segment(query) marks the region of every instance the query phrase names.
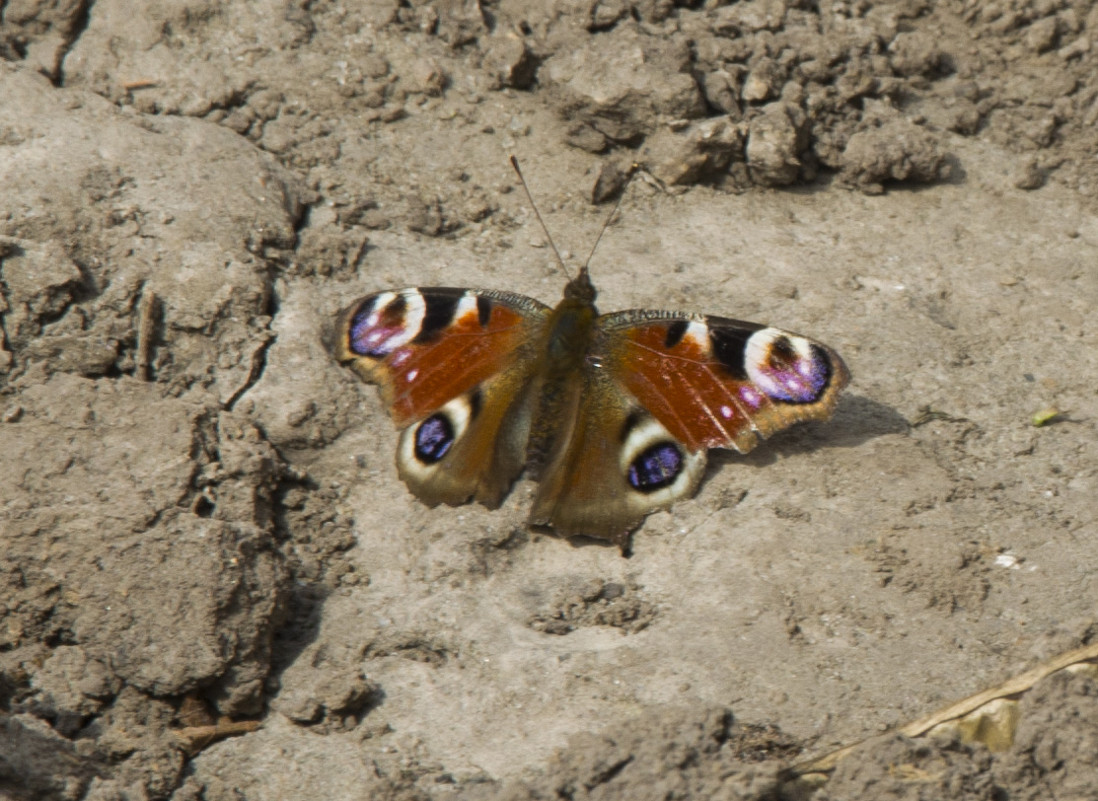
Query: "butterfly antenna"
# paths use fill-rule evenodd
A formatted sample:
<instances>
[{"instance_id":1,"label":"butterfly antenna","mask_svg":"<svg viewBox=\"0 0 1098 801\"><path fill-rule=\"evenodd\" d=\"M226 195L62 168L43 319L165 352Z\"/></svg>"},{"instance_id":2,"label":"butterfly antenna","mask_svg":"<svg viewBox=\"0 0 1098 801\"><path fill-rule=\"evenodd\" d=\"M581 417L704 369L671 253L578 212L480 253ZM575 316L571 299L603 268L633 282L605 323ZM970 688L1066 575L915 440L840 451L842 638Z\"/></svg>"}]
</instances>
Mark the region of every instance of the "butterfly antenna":
<instances>
[{"instance_id":1,"label":"butterfly antenna","mask_svg":"<svg viewBox=\"0 0 1098 801\"><path fill-rule=\"evenodd\" d=\"M616 203L610 213L606 218L599 232L588 256L583 265L582 271L587 272L589 264L594 255L601 240L621 206L627 190L633 178L641 168L638 163L634 163L630 166Z\"/></svg>"},{"instance_id":2,"label":"butterfly antenna","mask_svg":"<svg viewBox=\"0 0 1098 801\"><path fill-rule=\"evenodd\" d=\"M531 192L520 169L517 158L512 154L509 159L512 166L517 175L529 201L531 207L542 229L559 265L566 277L571 280L572 277L559 251L554 242L547 226L540 214Z\"/></svg>"}]
</instances>

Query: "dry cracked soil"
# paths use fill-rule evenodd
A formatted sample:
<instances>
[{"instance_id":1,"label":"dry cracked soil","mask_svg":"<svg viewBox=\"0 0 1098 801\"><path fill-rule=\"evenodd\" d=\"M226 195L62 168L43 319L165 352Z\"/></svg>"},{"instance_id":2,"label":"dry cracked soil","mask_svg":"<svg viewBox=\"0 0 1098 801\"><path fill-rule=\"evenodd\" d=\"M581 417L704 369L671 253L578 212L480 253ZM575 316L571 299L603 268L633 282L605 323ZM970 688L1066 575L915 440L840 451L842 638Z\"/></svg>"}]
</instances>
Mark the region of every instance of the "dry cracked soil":
<instances>
[{"instance_id":1,"label":"dry cracked soil","mask_svg":"<svg viewBox=\"0 0 1098 801\"><path fill-rule=\"evenodd\" d=\"M1093 670L1062 671L1009 698L1018 720L1005 744L953 735L911 737L897 727L1098 638L1098 269L1098 7L1086 0L344 0L0 0L0 797L16 799L571 799L1090 799L1098 797L1098 687ZM831 422L794 427L746 456L714 455L698 496L647 518L626 558L614 546L571 542L525 527L532 482L519 481L502 507L423 507L396 477L396 432L375 392L336 364L324 342L341 307L379 288L434 285L500 288L555 302L565 281L507 161L519 157L541 213L567 261L584 261L631 164L643 165L590 263L603 310L667 307L772 323L822 339L843 355L854 377ZM805 776L795 766L863 740L845 759Z\"/></svg>"}]
</instances>

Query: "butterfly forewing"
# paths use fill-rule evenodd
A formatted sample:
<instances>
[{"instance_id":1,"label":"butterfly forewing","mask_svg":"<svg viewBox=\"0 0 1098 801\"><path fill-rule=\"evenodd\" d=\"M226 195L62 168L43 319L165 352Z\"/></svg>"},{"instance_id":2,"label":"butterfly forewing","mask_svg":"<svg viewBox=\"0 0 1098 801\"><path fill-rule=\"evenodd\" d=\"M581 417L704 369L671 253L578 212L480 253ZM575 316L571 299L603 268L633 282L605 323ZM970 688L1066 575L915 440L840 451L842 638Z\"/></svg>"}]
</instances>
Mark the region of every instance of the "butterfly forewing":
<instances>
[{"instance_id":1,"label":"butterfly forewing","mask_svg":"<svg viewBox=\"0 0 1098 801\"><path fill-rule=\"evenodd\" d=\"M337 358L370 383L377 383L396 425L403 426L425 417L520 360L532 358L529 352L550 309L532 298L511 293L450 288L411 288L377 293L361 299L344 312L338 325Z\"/></svg>"},{"instance_id":2,"label":"butterfly forewing","mask_svg":"<svg viewBox=\"0 0 1098 801\"><path fill-rule=\"evenodd\" d=\"M710 447L732 448L742 453L750 452L759 439L800 421L829 418L849 375L840 357L828 347L802 336L753 323L717 317L664 312L628 311L600 317L598 327L606 354L603 364L636 400L692 452Z\"/></svg>"}]
</instances>

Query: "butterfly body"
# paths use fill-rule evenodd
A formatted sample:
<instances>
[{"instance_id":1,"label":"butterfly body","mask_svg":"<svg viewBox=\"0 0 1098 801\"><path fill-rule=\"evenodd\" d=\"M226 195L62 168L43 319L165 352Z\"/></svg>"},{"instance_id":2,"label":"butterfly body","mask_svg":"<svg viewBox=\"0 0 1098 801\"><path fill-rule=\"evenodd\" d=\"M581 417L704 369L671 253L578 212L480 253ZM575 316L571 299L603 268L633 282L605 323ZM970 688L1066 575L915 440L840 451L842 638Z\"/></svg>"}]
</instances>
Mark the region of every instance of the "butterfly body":
<instances>
[{"instance_id":1,"label":"butterfly body","mask_svg":"<svg viewBox=\"0 0 1098 801\"><path fill-rule=\"evenodd\" d=\"M396 462L402 479L424 503L457 505L473 499L495 509L525 466L540 481L529 520L567 535L607 539L622 546L647 514L694 493L702 478L708 447L725 447L746 453L763 437L799 421L829 418L849 375L840 357L826 346L792 333L752 323L702 315L638 310L599 315L587 268L583 268L554 309L522 295L488 290L425 288L378 292L356 301L339 319L334 348L337 359L378 387L401 433Z\"/></svg>"}]
</instances>

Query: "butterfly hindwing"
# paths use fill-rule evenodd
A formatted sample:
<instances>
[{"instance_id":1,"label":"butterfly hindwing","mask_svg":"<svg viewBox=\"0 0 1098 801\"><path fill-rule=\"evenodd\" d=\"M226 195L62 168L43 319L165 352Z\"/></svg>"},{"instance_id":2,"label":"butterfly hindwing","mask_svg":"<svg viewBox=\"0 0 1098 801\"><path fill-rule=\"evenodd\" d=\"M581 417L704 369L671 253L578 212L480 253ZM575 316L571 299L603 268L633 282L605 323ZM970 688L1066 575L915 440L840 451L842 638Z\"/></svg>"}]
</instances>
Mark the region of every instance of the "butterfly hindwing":
<instances>
[{"instance_id":1,"label":"butterfly hindwing","mask_svg":"<svg viewBox=\"0 0 1098 801\"><path fill-rule=\"evenodd\" d=\"M577 379L573 391L574 413L566 416L571 425L559 435L557 447L545 467L531 513L532 524L547 525L563 535L578 535L608 539L624 549L630 533L648 514L693 494L702 478L706 461L706 448L690 449L674 437L661 422L646 411L623 388L620 377L594 366Z\"/></svg>"},{"instance_id":2,"label":"butterfly hindwing","mask_svg":"<svg viewBox=\"0 0 1098 801\"><path fill-rule=\"evenodd\" d=\"M532 353L550 309L533 299L512 293L448 288L414 288L376 293L359 300L343 313L337 326L336 357L367 381L378 385L389 412L402 431L397 456L398 471L413 492L427 504L460 504L472 498L496 507L523 466L530 419L527 392L535 359Z\"/></svg>"},{"instance_id":3,"label":"butterfly hindwing","mask_svg":"<svg viewBox=\"0 0 1098 801\"><path fill-rule=\"evenodd\" d=\"M396 462L400 476L417 497L432 507L440 503L459 505L473 498L491 508L497 507L525 465L527 441L529 437L531 404L527 401L529 376L515 366L452 400L423 420L409 425L401 433Z\"/></svg>"},{"instance_id":4,"label":"butterfly hindwing","mask_svg":"<svg viewBox=\"0 0 1098 801\"><path fill-rule=\"evenodd\" d=\"M830 348L806 337L762 325L712 316L633 310L599 317L598 328L605 356L602 366L689 451L711 447L731 448L746 454L758 441L797 422L830 418L849 375L841 358Z\"/></svg>"}]
</instances>

